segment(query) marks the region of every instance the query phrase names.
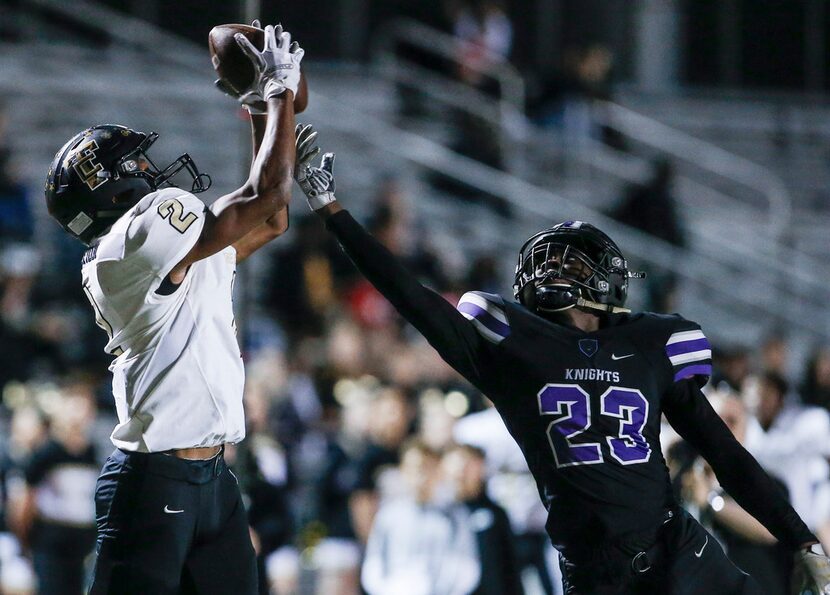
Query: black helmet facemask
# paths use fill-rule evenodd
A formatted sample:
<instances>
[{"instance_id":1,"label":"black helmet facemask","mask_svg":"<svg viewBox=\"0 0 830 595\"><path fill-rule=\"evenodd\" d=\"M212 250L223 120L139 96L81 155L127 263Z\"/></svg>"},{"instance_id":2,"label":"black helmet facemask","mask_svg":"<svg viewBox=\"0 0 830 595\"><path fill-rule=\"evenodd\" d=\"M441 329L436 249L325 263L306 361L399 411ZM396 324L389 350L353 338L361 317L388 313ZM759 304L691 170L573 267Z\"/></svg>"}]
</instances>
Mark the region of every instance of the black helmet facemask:
<instances>
[{"instance_id":1,"label":"black helmet facemask","mask_svg":"<svg viewBox=\"0 0 830 595\"><path fill-rule=\"evenodd\" d=\"M153 189L157 189L163 185L179 187L169 181L184 169L191 177L191 192L195 194L203 192L210 188L212 181L209 175L199 171L195 163L188 153L184 153L163 169L158 168L147 153L151 145L157 140L159 135L155 132L151 132L133 151L123 156L116 165L117 175L145 177ZM141 167L142 161L148 165L144 168Z\"/></svg>"},{"instance_id":2,"label":"black helmet facemask","mask_svg":"<svg viewBox=\"0 0 830 595\"><path fill-rule=\"evenodd\" d=\"M529 239L521 249L517 265L514 286L514 297L531 310L549 313L561 312L574 307L612 313L629 312L624 306L626 298L629 278L642 278L646 274L629 272L624 258L614 242L605 234L590 224L570 221L538 233Z\"/></svg>"}]
</instances>

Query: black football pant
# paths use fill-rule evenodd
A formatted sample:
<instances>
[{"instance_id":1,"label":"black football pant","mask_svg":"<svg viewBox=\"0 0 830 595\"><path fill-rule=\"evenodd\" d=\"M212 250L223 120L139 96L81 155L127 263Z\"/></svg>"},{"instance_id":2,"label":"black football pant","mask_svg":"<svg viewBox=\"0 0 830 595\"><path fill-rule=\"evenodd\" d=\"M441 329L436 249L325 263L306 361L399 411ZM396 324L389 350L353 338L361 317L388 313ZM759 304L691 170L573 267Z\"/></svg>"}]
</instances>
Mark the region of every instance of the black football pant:
<instances>
[{"instance_id":1,"label":"black football pant","mask_svg":"<svg viewBox=\"0 0 830 595\"><path fill-rule=\"evenodd\" d=\"M676 509L674 518L661 531L658 544L659 554L652 568L641 574L633 572L630 555L621 556L612 564L617 574L605 572L595 564L579 565L560 557L565 595L764 595L755 581L731 562L715 538L684 510Z\"/></svg>"},{"instance_id":2,"label":"black football pant","mask_svg":"<svg viewBox=\"0 0 830 595\"><path fill-rule=\"evenodd\" d=\"M178 594L253 595L257 593L257 570L247 519L236 478L228 468L221 453L209 460L185 460L159 453L132 453L116 450L108 459L98 480L95 497L98 534L96 564L90 595L159 595Z\"/></svg>"}]
</instances>

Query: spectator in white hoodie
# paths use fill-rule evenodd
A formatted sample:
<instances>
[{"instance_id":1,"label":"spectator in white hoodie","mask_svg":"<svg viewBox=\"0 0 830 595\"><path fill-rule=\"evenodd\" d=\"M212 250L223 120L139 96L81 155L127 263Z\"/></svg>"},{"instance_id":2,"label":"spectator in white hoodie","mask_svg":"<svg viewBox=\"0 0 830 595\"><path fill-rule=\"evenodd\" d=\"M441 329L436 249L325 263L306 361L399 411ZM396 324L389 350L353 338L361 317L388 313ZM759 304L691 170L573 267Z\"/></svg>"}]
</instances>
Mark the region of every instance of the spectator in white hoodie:
<instances>
[{"instance_id":1,"label":"spectator in white hoodie","mask_svg":"<svg viewBox=\"0 0 830 595\"><path fill-rule=\"evenodd\" d=\"M479 584L480 568L476 542L470 526L469 515L464 507L456 503L441 503L436 501L436 487L440 480L440 454L420 441L411 441L402 449L401 474L410 491L409 495L383 502L374 522L369 538L361 577L364 589L371 595L469 595Z\"/></svg>"},{"instance_id":2,"label":"spectator in white hoodie","mask_svg":"<svg viewBox=\"0 0 830 595\"><path fill-rule=\"evenodd\" d=\"M788 398L788 384L778 373L767 371L759 379L759 399L756 415L758 423L747 427L746 446L764 468L781 479L786 484L793 507L812 531L818 536L825 548L830 547L830 456L830 415L823 408L806 406Z\"/></svg>"}]
</instances>

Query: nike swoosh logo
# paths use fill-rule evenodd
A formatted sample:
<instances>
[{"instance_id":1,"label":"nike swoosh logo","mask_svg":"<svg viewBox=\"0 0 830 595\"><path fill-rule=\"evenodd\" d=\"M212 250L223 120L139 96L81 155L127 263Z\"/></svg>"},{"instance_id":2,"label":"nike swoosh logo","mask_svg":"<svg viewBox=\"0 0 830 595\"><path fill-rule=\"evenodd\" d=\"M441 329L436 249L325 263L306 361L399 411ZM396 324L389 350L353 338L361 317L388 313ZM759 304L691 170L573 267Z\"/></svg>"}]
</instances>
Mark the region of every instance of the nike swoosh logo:
<instances>
[{"instance_id":1,"label":"nike swoosh logo","mask_svg":"<svg viewBox=\"0 0 830 595\"><path fill-rule=\"evenodd\" d=\"M698 558L700 558L705 548L708 543L708 536L706 536L706 539L703 545L699 551L694 553L694 555Z\"/></svg>"},{"instance_id":2,"label":"nike swoosh logo","mask_svg":"<svg viewBox=\"0 0 830 595\"><path fill-rule=\"evenodd\" d=\"M632 357L636 354L631 353L633 354L621 355L623 356L618 356L614 354L611 355L611 360L616 361L624 359L631 357Z\"/></svg>"},{"instance_id":3,"label":"nike swoosh logo","mask_svg":"<svg viewBox=\"0 0 830 595\"><path fill-rule=\"evenodd\" d=\"M183 510L171 510L168 505L165 505L164 512L168 514L175 514L182 513L185 511Z\"/></svg>"}]
</instances>

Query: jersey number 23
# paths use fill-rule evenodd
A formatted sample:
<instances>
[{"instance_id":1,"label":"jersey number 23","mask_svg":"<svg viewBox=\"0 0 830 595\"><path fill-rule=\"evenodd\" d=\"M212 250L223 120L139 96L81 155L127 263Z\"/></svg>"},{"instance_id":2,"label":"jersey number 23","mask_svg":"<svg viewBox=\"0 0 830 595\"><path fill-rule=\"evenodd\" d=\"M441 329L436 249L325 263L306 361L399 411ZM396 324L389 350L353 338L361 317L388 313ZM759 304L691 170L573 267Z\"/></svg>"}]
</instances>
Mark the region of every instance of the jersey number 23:
<instances>
[{"instance_id":1,"label":"jersey number 23","mask_svg":"<svg viewBox=\"0 0 830 595\"><path fill-rule=\"evenodd\" d=\"M604 463L604 459L600 442L577 442L578 437L591 427L590 395L578 384L546 384L537 394L540 414L554 416L547 428L548 439L558 468L573 466ZM621 387L611 386L600 396L600 415L618 419L617 436L605 436L612 457L622 465L643 463L649 460L651 449L642 432L648 418L649 403L639 390Z\"/></svg>"}]
</instances>

